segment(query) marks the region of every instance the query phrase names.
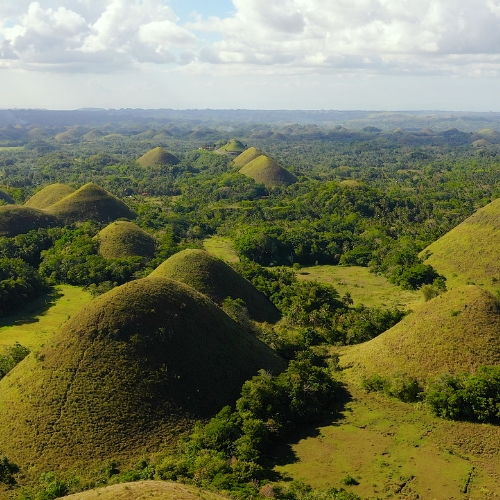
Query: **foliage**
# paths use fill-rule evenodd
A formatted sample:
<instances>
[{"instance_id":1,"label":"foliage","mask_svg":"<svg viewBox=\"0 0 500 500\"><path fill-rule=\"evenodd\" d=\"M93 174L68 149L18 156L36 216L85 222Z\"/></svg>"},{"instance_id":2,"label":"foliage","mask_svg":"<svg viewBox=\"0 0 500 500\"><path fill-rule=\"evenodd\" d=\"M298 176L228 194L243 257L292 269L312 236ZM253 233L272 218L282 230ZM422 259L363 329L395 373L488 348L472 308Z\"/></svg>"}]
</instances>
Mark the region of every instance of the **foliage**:
<instances>
[{"instance_id":1,"label":"foliage","mask_svg":"<svg viewBox=\"0 0 500 500\"><path fill-rule=\"evenodd\" d=\"M416 379L410 376L403 375L390 378L386 378L376 374L375 374L363 379L361 385L368 392L382 392L389 396L394 397L408 403L419 401L423 390Z\"/></svg>"},{"instance_id":2,"label":"foliage","mask_svg":"<svg viewBox=\"0 0 500 500\"><path fill-rule=\"evenodd\" d=\"M11 485L15 483L14 475L19 471L19 467L15 464L11 462L8 458L4 456L0 456L0 483L5 483L3 484Z\"/></svg>"},{"instance_id":3,"label":"foliage","mask_svg":"<svg viewBox=\"0 0 500 500\"><path fill-rule=\"evenodd\" d=\"M30 349L27 348L18 343L14 344L16 345L6 348L6 354L0 354L0 379L2 378L13 368L21 361L30 353Z\"/></svg>"},{"instance_id":4,"label":"foliage","mask_svg":"<svg viewBox=\"0 0 500 500\"><path fill-rule=\"evenodd\" d=\"M462 374L453 376L448 374L444 374L432 380L426 391L425 400L437 416L453 420L461 420L500 424L500 366L482 366L473 374Z\"/></svg>"}]
</instances>

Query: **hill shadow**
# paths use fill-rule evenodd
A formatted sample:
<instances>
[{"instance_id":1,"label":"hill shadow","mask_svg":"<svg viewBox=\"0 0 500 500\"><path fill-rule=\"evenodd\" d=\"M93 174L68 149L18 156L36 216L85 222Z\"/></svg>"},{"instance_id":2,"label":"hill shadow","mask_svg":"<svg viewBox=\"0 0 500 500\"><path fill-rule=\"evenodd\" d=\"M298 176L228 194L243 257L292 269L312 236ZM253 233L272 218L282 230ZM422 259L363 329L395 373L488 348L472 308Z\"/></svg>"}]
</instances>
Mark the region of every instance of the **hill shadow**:
<instances>
[{"instance_id":1,"label":"hill shadow","mask_svg":"<svg viewBox=\"0 0 500 500\"><path fill-rule=\"evenodd\" d=\"M274 466L282 466L298 462L298 457L293 449L293 445L306 438L314 438L321 435L321 428L334 425L340 425L345 418L344 413L347 411L346 406L352 400L352 396L343 384L340 388L339 393L330 413L324 416L313 424L307 425L295 430L286 436L286 440L276 445L266 464L266 468L271 471L269 479L273 481L292 481L290 477L285 476L281 473L273 470Z\"/></svg>"},{"instance_id":2,"label":"hill shadow","mask_svg":"<svg viewBox=\"0 0 500 500\"><path fill-rule=\"evenodd\" d=\"M6 326L21 325L39 322L38 316L40 316L47 312L63 294L57 290L53 289L51 290L25 305L23 308L13 312L7 316L0 318L0 328Z\"/></svg>"}]
</instances>

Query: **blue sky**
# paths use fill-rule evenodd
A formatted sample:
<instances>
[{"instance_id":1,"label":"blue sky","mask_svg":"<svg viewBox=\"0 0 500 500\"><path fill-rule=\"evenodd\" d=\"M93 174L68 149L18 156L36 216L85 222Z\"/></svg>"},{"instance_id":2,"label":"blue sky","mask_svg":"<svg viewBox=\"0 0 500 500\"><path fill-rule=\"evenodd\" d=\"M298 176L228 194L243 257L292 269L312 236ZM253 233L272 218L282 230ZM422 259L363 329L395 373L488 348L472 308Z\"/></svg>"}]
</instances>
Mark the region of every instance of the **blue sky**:
<instances>
[{"instance_id":1,"label":"blue sky","mask_svg":"<svg viewBox=\"0 0 500 500\"><path fill-rule=\"evenodd\" d=\"M165 108L331 109L500 111L500 0L196 0L17 0L13 2L0 2L0 108L21 107L57 109L142 107Z\"/></svg>"}]
</instances>

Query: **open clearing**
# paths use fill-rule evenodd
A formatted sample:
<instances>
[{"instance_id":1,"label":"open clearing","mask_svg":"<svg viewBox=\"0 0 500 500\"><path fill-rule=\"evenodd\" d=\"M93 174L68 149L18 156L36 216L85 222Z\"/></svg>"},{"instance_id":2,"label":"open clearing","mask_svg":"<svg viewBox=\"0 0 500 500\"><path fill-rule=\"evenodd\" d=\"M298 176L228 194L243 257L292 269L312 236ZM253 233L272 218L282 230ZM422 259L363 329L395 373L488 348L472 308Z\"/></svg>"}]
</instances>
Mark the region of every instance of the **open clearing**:
<instances>
[{"instance_id":1,"label":"open clearing","mask_svg":"<svg viewBox=\"0 0 500 500\"><path fill-rule=\"evenodd\" d=\"M24 308L16 313L0 319L0 352L3 352L6 347L11 346L18 342L22 345L31 349L39 347L66 321L92 299L91 294L81 288L69 285L61 285L56 288L54 293L43 296L30 303Z\"/></svg>"},{"instance_id":2,"label":"open clearing","mask_svg":"<svg viewBox=\"0 0 500 500\"><path fill-rule=\"evenodd\" d=\"M218 236L213 236L208 238L203 241L203 245L206 250L217 257L227 262L239 262L239 258L237 254L232 245L231 240Z\"/></svg>"},{"instance_id":3,"label":"open clearing","mask_svg":"<svg viewBox=\"0 0 500 500\"><path fill-rule=\"evenodd\" d=\"M354 398L346 405L341 417L337 422L311 431L310 436L298 440L292 444L293 460L274 469L292 479L301 479L317 488L343 487L356 493L363 498L384 499L388 498L430 500L435 499L474 499L497 498L500 490L500 465L498 431L494 426L446 421L435 417L421 404L406 404L378 394L367 394L353 386L348 388ZM342 484L348 476L360 483L356 485Z\"/></svg>"},{"instance_id":4,"label":"open clearing","mask_svg":"<svg viewBox=\"0 0 500 500\"><path fill-rule=\"evenodd\" d=\"M368 307L409 309L424 302L420 291L404 290L390 283L382 276L370 273L367 267L353 266L348 267L328 265L319 266L303 267L297 273L298 279L332 284L342 296L349 291L354 301L354 305L364 305Z\"/></svg>"}]
</instances>

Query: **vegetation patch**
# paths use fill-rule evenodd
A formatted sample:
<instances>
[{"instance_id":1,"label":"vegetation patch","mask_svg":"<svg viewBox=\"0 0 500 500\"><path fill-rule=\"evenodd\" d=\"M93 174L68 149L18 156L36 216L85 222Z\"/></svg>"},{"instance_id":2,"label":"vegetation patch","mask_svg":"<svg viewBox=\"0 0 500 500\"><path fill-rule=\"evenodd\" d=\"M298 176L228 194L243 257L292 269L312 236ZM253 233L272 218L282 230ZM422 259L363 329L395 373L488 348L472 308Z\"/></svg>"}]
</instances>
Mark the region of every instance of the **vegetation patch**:
<instances>
[{"instance_id":1,"label":"vegetation patch","mask_svg":"<svg viewBox=\"0 0 500 500\"><path fill-rule=\"evenodd\" d=\"M3 204L14 204L15 202L13 198L12 197L2 190L0 190L0 205Z\"/></svg>"},{"instance_id":2,"label":"vegetation patch","mask_svg":"<svg viewBox=\"0 0 500 500\"><path fill-rule=\"evenodd\" d=\"M204 249L218 258L226 262L238 262L239 258L232 244L231 240L223 237L217 236L212 236L203 240L203 245Z\"/></svg>"},{"instance_id":3,"label":"vegetation patch","mask_svg":"<svg viewBox=\"0 0 500 500\"><path fill-rule=\"evenodd\" d=\"M25 202L25 206L31 207L39 209L44 209L61 200L76 191L75 189L67 185L60 183L54 183L46 186L36 193Z\"/></svg>"},{"instance_id":4,"label":"vegetation patch","mask_svg":"<svg viewBox=\"0 0 500 500\"><path fill-rule=\"evenodd\" d=\"M270 301L249 282L223 261L203 250L187 249L173 255L151 273L151 276L164 276L185 283L200 292L206 295L219 305L228 297L242 300L251 318L260 322L274 323L280 319L280 314Z\"/></svg>"},{"instance_id":5,"label":"vegetation patch","mask_svg":"<svg viewBox=\"0 0 500 500\"><path fill-rule=\"evenodd\" d=\"M155 254L157 244L155 238L135 224L125 221L117 221L110 224L100 231L97 236L99 243L99 253L106 258L122 258L138 256L139 257L147 257L152 258Z\"/></svg>"},{"instance_id":6,"label":"vegetation patch","mask_svg":"<svg viewBox=\"0 0 500 500\"><path fill-rule=\"evenodd\" d=\"M89 183L50 206L45 210L50 214L66 222L67 224L75 222L84 222L89 220L93 220L99 222L110 222L120 218L134 219L137 215L131 210L120 200L102 188L93 183Z\"/></svg>"}]
</instances>

